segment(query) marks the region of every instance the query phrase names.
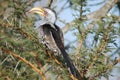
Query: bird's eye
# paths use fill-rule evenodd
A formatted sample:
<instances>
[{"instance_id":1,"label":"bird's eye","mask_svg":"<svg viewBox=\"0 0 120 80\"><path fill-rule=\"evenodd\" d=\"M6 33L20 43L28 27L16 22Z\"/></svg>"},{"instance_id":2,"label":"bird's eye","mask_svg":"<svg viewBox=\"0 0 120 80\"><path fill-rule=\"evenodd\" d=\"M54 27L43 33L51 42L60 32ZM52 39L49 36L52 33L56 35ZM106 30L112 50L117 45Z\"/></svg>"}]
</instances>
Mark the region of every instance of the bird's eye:
<instances>
[{"instance_id":1,"label":"bird's eye","mask_svg":"<svg viewBox=\"0 0 120 80\"><path fill-rule=\"evenodd\" d=\"M45 11L44 14L47 15L48 15L47 11Z\"/></svg>"}]
</instances>

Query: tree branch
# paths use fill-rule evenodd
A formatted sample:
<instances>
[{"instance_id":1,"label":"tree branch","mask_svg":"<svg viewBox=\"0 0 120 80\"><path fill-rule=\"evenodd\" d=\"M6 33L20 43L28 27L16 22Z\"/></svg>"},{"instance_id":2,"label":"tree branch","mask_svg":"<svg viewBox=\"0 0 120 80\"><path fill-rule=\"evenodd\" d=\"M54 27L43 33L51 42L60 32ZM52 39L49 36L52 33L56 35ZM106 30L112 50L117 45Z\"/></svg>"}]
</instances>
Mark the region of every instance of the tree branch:
<instances>
[{"instance_id":1,"label":"tree branch","mask_svg":"<svg viewBox=\"0 0 120 80\"><path fill-rule=\"evenodd\" d=\"M31 63L25 59L21 57L15 53L5 48L1 48L3 52L8 53L6 54L11 54L12 55L18 59L24 62L28 65L34 70L40 74L42 78L42 80L46 80L45 74L41 71L43 70L41 70L36 67Z\"/></svg>"},{"instance_id":2,"label":"tree branch","mask_svg":"<svg viewBox=\"0 0 120 80\"><path fill-rule=\"evenodd\" d=\"M76 20L74 20L70 22L65 25L62 29L63 33L67 33L70 28L74 25Z\"/></svg>"},{"instance_id":3,"label":"tree branch","mask_svg":"<svg viewBox=\"0 0 120 80\"><path fill-rule=\"evenodd\" d=\"M105 5L98 10L87 15L86 16L87 21L89 19L100 19L104 17L109 11L118 1L119 0L108 0Z\"/></svg>"},{"instance_id":4,"label":"tree branch","mask_svg":"<svg viewBox=\"0 0 120 80\"><path fill-rule=\"evenodd\" d=\"M119 0L108 0L105 5L98 10L87 15L82 17L82 19L88 20L91 19L100 19L104 17L108 12L118 1ZM63 32L63 33L67 33L68 30L74 25L76 20L79 20L77 19L75 20L74 20L68 23L62 28ZM94 24L91 25L91 22L88 26L90 25L90 27L93 27L95 23L94 21ZM118 20L119 20L119 19L118 18Z\"/></svg>"}]
</instances>

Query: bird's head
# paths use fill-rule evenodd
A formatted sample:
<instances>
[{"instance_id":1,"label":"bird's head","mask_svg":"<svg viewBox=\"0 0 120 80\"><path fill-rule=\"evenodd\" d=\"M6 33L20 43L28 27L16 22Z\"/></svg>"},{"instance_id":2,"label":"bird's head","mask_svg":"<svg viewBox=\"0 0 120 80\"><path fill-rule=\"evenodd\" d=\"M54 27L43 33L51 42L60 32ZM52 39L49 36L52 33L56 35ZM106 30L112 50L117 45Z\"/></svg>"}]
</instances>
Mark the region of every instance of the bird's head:
<instances>
[{"instance_id":1,"label":"bird's head","mask_svg":"<svg viewBox=\"0 0 120 80\"><path fill-rule=\"evenodd\" d=\"M31 9L27 12L32 13L40 14L39 15L43 18L41 19L47 22L55 23L56 19L56 15L55 15L54 11L51 11L53 10L46 8L36 7Z\"/></svg>"}]
</instances>

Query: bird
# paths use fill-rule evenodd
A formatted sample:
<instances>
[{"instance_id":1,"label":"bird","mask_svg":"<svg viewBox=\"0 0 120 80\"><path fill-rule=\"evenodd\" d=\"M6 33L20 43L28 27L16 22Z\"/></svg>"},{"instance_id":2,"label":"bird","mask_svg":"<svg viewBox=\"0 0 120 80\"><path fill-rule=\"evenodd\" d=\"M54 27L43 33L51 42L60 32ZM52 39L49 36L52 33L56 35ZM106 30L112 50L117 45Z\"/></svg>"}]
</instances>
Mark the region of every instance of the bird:
<instances>
[{"instance_id":1,"label":"bird","mask_svg":"<svg viewBox=\"0 0 120 80\"><path fill-rule=\"evenodd\" d=\"M80 77L79 71L78 71L72 62L72 61L68 54L65 50L64 43L63 33L59 26L58 26L55 24L57 16L56 18L56 14L54 10L53 12L53 10L49 8L35 7L31 9L27 12L30 13L35 13L39 15L40 15L41 19L39 22L39 26L36 27L38 34L39 39L40 37L40 42L46 46L51 52L56 53L61 53L63 56L64 60L72 75L76 78Z\"/></svg>"}]
</instances>

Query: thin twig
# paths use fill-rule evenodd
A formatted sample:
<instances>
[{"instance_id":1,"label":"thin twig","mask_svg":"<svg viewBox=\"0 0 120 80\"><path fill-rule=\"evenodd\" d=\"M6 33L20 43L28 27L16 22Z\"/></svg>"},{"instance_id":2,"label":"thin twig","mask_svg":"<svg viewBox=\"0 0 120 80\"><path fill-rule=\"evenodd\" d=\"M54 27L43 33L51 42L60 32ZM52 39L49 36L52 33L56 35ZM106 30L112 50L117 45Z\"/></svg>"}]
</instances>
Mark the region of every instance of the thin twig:
<instances>
[{"instance_id":1,"label":"thin twig","mask_svg":"<svg viewBox=\"0 0 120 80\"><path fill-rule=\"evenodd\" d=\"M104 73L113 68L115 64L116 65L118 63L120 63L120 58L116 60L111 64L106 67L107 68L103 70L93 76L89 78L89 80L93 80L96 76L97 77L103 73Z\"/></svg>"},{"instance_id":2,"label":"thin twig","mask_svg":"<svg viewBox=\"0 0 120 80\"><path fill-rule=\"evenodd\" d=\"M48 7L52 7L51 6L53 2L53 0L48 0Z\"/></svg>"}]
</instances>

